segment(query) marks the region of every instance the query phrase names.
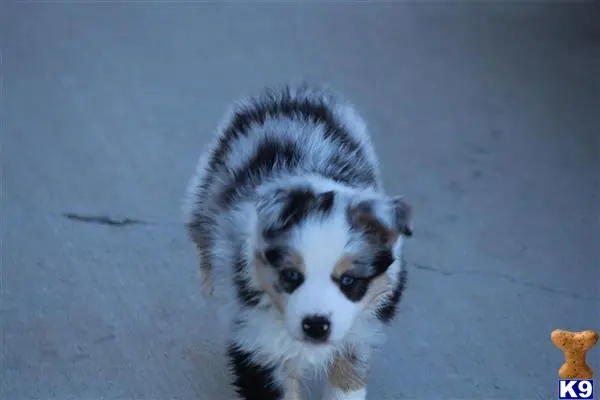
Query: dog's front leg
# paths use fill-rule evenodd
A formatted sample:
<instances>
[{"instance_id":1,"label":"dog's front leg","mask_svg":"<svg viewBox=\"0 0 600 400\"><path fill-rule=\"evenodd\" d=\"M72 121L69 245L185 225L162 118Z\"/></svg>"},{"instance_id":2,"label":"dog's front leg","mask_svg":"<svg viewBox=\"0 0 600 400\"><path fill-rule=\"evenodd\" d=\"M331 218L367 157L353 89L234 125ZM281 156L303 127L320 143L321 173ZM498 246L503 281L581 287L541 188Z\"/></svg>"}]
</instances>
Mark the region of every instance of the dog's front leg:
<instances>
[{"instance_id":1,"label":"dog's front leg","mask_svg":"<svg viewBox=\"0 0 600 400\"><path fill-rule=\"evenodd\" d=\"M285 386L285 394L283 400L301 400L301 392L300 385L299 381L295 378L290 378L286 380Z\"/></svg>"},{"instance_id":2,"label":"dog's front leg","mask_svg":"<svg viewBox=\"0 0 600 400\"><path fill-rule=\"evenodd\" d=\"M331 387L327 391L324 399L329 400L366 400L367 391L365 387L361 389L348 392L346 392L338 388Z\"/></svg>"},{"instance_id":3,"label":"dog's front leg","mask_svg":"<svg viewBox=\"0 0 600 400\"><path fill-rule=\"evenodd\" d=\"M263 365L257 362L253 358L253 353L244 349L245 348L233 342L228 345L228 351L229 363L233 377L232 385L240 400L283 400L288 398L285 395L287 391L285 379L280 377L279 368L268 365Z\"/></svg>"},{"instance_id":4,"label":"dog's front leg","mask_svg":"<svg viewBox=\"0 0 600 400\"><path fill-rule=\"evenodd\" d=\"M285 390L284 400L301 400L301 391L299 373L296 367L292 361L287 361L284 365L283 369L284 381L284 392Z\"/></svg>"},{"instance_id":5,"label":"dog's front leg","mask_svg":"<svg viewBox=\"0 0 600 400\"><path fill-rule=\"evenodd\" d=\"M366 356L362 357L355 353L351 352L339 356L335 359L330 368L328 374L328 381L324 396L324 400L365 400L367 395L366 382L368 367Z\"/></svg>"}]
</instances>

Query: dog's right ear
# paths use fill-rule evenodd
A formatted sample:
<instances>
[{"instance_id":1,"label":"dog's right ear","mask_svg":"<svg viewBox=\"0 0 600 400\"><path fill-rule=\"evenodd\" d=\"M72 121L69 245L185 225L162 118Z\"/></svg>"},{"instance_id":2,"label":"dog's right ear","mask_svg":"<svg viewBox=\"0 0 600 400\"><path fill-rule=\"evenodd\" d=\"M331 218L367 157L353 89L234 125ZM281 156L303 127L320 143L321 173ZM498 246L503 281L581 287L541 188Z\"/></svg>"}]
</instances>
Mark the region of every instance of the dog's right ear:
<instances>
[{"instance_id":1,"label":"dog's right ear","mask_svg":"<svg viewBox=\"0 0 600 400\"><path fill-rule=\"evenodd\" d=\"M262 191L259 195L256 204L259 225L265 239L270 239L288 231L307 217L312 212L319 211L324 213L332 208L335 198L334 192L330 191L317 194L312 188L306 187L294 187L290 188L278 188Z\"/></svg>"},{"instance_id":2,"label":"dog's right ear","mask_svg":"<svg viewBox=\"0 0 600 400\"><path fill-rule=\"evenodd\" d=\"M308 211L316 198L316 194L310 188L292 188L288 189L277 188L268 190L259 194L256 204L259 225L265 239L271 239L284 232L299 222Z\"/></svg>"}]
</instances>

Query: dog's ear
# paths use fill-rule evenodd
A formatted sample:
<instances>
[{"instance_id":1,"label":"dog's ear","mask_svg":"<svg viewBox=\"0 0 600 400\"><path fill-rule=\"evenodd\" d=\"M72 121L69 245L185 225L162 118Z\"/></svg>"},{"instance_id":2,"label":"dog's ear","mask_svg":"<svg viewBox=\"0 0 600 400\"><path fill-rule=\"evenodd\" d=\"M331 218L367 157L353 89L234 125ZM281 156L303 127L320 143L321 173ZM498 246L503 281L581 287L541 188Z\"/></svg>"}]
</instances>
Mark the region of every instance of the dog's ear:
<instances>
[{"instance_id":1,"label":"dog's ear","mask_svg":"<svg viewBox=\"0 0 600 400\"><path fill-rule=\"evenodd\" d=\"M402 197L392 197L369 199L364 199L352 204L348 208L348 218L352 227L363 232L371 238L380 243L393 244L397 239L400 234L406 237L412 236L412 230L410 226L411 216L411 208Z\"/></svg>"},{"instance_id":2,"label":"dog's ear","mask_svg":"<svg viewBox=\"0 0 600 400\"><path fill-rule=\"evenodd\" d=\"M277 188L261 192L257 198L256 207L259 220L259 225L262 230L263 236L267 239L272 238L286 231L303 220L311 211L318 210L324 212L328 210L333 206L334 198L334 192L332 191L316 194L311 188L303 187L295 187L285 189Z\"/></svg>"},{"instance_id":3,"label":"dog's ear","mask_svg":"<svg viewBox=\"0 0 600 400\"><path fill-rule=\"evenodd\" d=\"M413 233L411 228L412 214L412 209L410 205L405 201L403 197L399 196L395 196L391 198L393 214L394 220L393 218L394 229L398 231L401 234L407 237L411 237Z\"/></svg>"}]
</instances>

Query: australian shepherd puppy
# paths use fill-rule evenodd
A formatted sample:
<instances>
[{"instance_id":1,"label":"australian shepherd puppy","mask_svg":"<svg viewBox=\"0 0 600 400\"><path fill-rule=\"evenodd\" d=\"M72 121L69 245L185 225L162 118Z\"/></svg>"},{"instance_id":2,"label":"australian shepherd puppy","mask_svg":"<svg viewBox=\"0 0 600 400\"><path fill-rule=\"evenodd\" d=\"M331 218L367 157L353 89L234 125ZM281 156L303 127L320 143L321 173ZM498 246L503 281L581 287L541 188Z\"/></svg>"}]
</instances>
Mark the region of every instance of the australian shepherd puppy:
<instances>
[{"instance_id":1,"label":"australian shepherd puppy","mask_svg":"<svg viewBox=\"0 0 600 400\"><path fill-rule=\"evenodd\" d=\"M381 343L382 327L393 318L406 280L402 251L403 239L411 235L409 206L402 198L388 196L383 191L377 159L364 123L351 106L325 89L303 86L266 89L259 95L238 103L232 108L213 143L200 160L196 173L189 184L186 211L188 232L197 249L201 277L205 293L217 296L232 306L232 331L227 350L235 389L241 398L249 400L296 399L300 398L300 381L305 374L327 374L326 399L365 399L369 360L375 345ZM213 272L224 275L224 280L213 279Z\"/></svg>"}]
</instances>

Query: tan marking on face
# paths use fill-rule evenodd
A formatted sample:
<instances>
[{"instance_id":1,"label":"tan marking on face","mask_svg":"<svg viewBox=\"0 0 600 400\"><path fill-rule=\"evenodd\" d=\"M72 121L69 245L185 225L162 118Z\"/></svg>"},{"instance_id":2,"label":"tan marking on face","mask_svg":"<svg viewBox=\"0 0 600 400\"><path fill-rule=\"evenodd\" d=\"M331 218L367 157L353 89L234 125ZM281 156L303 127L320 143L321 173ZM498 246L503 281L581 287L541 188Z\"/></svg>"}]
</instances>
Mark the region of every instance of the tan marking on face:
<instances>
[{"instance_id":1,"label":"tan marking on face","mask_svg":"<svg viewBox=\"0 0 600 400\"><path fill-rule=\"evenodd\" d=\"M351 268L353 264L353 258L349 255L345 255L335 264L334 269L333 275L338 278L340 277L346 272L351 269Z\"/></svg>"},{"instance_id":2,"label":"tan marking on face","mask_svg":"<svg viewBox=\"0 0 600 400\"><path fill-rule=\"evenodd\" d=\"M389 231L389 237L388 235L387 245L389 246L393 246L396 242L398 238L400 235L397 231L393 230Z\"/></svg>"},{"instance_id":3,"label":"tan marking on face","mask_svg":"<svg viewBox=\"0 0 600 400\"><path fill-rule=\"evenodd\" d=\"M369 241L376 243L394 244L398 236L397 232L391 230L370 211L366 210L362 210L359 208L353 208L349 210L350 223L367 233L367 237Z\"/></svg>"},{"instance_id":4,"label":"tan marking on face","mask_svg":"<svg viewBox=\"0 0 600 400\"><path fill-rule=\"evenodd\" d=\"M329 379L332 385L346 393L362 389L366 387L366 369L361 363L356 360L352 360L347 356L340 356L334 360L329 370Z\"/></svg>"},{"instance_id":5,"label":"tan marking on face","mask_svg":"<svg viewBox=\"0 0 600 400\"><path fill-rule=\"evenodd\" d=\"M254 263L255 268L260 287L268 294L276 308L283 313L285 302L284 293L277 289L279 277L278 276L277 270L270 265L268 263L260 251L255 252ZM294 268L304 274L306 269L302 256L299 253L291 251L285 255L283 263L284 267Z\"/></svg>"},{"instance_id":6,"label":"tan marking on face","mask_svg":"<svg viewBox=\"0 0 600 400\"><path fill-rule=\"evenodd\" d=\"M298 252L294 251L290 251L290 252L286 258L286 262L289 262L290 266L291 267L295 268L299 271L304 274L306 270L305 264L303 258Z\"/></svg>"},{"instance_id":7,"label":"tan marking on face","mask_svg":"<svg viewBox=\"0 0 600 400\"><path fill-rule=\"evenodd\" d=\"M282 313L284 309L284 299L282 295L275 287L278 279L276 271L268 264L260 252L256 252L254 259L254 266L259 284L260 287L267 293L275 307Z\"/></svg>"},{"instance_id":8,"label":"tan marking on face","mask_svg":"<svg viewBox=\"0 0 600 400\"><path fill-rule=\"evenodd\" d=\"M365 296L366 298L366 304L369 305L376 306L379 300L385 295L391 292L390 281L389 277L384 273L371 281L367 292Z\"/></svg>"}]
</instances>

